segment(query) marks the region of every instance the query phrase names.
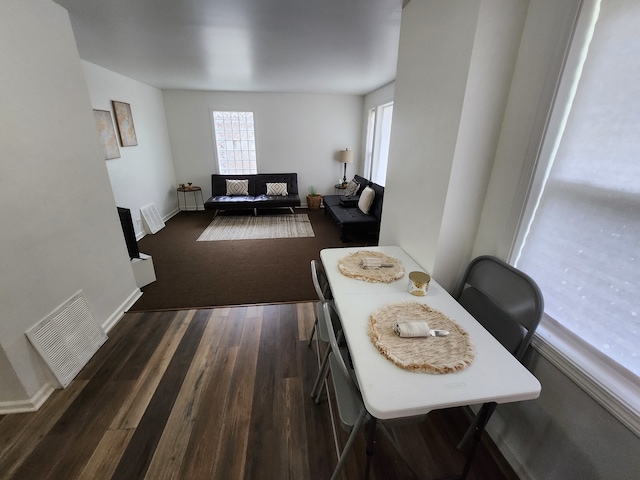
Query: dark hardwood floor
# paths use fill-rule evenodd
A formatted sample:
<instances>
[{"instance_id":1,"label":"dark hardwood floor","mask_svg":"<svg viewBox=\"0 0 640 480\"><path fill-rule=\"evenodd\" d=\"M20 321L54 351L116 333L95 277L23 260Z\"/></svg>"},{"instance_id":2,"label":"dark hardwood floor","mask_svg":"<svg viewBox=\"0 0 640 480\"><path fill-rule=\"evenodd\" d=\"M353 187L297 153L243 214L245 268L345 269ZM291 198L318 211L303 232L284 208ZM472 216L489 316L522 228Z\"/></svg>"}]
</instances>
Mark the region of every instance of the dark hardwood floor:
<instances>
[{"instance_id":1,"label":"dark hardwood floor","mask_svg":"<svg viewBox=\"0 0 640 480\"><path fill-rule=\"evenodd\" d=\"M318 406L309 397L317 369L315 346L309 349L306 343L314 321L313 304L304 303L193 310L127 313L110 333L109 339L67 389L56 391L38 412L0 416L0 479L329 479L335 465L336 457L326 396ZM469 422L461 408L432 412L425 423L395 429L400 441L424 478L440 478L460 473L464 460L455 447ZM376 437L371 480L415 478L380 432ZM498 456L498 463L481 444L468 479L497 480L517 478ZM360 436L341 475L343 479L361 479L365 468L364 435ZM342 443L347 433L341 432Z\"/></svg>"}]
</instances>

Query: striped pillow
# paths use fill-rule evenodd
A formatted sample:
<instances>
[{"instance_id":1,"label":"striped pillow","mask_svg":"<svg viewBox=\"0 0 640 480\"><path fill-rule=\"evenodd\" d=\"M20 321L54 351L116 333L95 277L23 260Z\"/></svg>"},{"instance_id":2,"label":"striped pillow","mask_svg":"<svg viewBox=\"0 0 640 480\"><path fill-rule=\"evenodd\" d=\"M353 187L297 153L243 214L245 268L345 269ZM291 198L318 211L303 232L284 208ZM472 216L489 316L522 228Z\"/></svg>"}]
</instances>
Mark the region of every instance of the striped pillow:
<instances>
[{"instance_id":1,"label":"striped pillow","mask_svg":"<svg viewBox=\"0 0 640 480\"><path fill-rule=\"evenodd\" d=\"M267 192L266 193L267 195L288 196L287 187L287 183L266 183Z\"/></svg>"},{"instance_id":2,"label":"striped pillow","mask_svg":"<svg viewBox=\"0 0 640 480\"><path fill-rule=\"evenodd\" d=\"M352 196L356 195L360 187L360 184L354 180L351 180L347 186L345 190L345 196Z\"/></svg>"},{"instance_id":3,"label":"striped pillow","mask_svg":"<svg viewBox=\"0 0 640 480\"><path fill-rule=\"evenodd\" d=\"M226 179L227 191L227 195L232 196L237 195L241 195L248 196L248 179L240 180L232 180Z\"/></svg>"}]
</instances>

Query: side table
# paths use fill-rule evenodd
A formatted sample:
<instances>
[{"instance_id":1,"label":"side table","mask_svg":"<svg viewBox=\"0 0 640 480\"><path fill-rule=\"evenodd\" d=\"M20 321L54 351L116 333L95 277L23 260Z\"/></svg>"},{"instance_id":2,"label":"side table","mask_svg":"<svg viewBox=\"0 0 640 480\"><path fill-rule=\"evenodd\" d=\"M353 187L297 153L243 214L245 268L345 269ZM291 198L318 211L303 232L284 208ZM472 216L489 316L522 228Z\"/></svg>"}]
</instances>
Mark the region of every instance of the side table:
<instances>
[{"instance_id":1,"label":"side table","mask_svg":"<svg viewBox=\"0 0 640 480\"><path fill-rule=\"evenodd\" d=\"M186 196L186 192L192 192L194 198L195 210L198 211L197 193L199 192L201 201L203 205L203 211L204 209L204 202L202 194L201 187L192 185L187 187L180 187L176 188L177 194L178 207L181 212L183 210L180 206L179 194L182 193L183 195L183 201L184 209L188 215L189 210L187 209Z\"/></svg>"},{"instance_id":2,"label":"side table","mask_svg":"<svg viewBox=\"0 0 640 480\"><path fill-rule=\"evenodd\" d=\"M334 194L337 195L344 195L345 191L347 187L347 184L338 184L334 185Z\"/></svg>"}]
</instances>

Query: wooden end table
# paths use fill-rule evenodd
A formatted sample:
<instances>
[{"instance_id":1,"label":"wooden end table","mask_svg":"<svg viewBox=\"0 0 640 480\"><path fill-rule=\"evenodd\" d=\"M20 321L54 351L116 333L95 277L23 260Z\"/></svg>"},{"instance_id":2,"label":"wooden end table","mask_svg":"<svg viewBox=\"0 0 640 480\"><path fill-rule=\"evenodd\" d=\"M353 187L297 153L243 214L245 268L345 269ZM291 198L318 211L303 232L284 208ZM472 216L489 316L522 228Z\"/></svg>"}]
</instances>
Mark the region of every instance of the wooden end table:
<instances>
[{"instance_id":1,"label":"wooden end table","mask_svg":"<svg viewBox=\"0 0 640 480\"><path fill-rule=\"evenodd\" d=\"M187 209L186 196L187 192L192 192L194 197L195 211L198 211L197 194L199 191L201 202L203 205L203 211L204 209L204 202L201 187L192 185L190 186L180 187L176 188L177 194L178 207L181 212L183 210L180 205L179 197L181 192L183 195L184 212L185 210L188 216L189 209Z\"/></svg>"}]
</instances>

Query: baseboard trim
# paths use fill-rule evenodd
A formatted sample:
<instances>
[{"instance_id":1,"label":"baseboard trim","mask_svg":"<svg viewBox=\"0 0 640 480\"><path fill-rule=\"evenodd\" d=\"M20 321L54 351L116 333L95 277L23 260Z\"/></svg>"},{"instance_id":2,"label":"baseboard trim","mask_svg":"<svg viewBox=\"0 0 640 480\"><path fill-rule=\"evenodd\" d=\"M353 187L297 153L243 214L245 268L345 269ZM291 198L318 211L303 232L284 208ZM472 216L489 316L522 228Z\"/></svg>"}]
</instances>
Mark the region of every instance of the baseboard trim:
<instances>
[{"instance_id":1,"label":"baseboard trim","mask_svg":"<svg viewBox=\"0 0 640 480\"><path fill-rule=\"evenodd\" d=\"M116 311L103 322L102 327L107 334L119 321L129 309L142 295L142 291L137 287L129 296L116 310Z\"/></svg>"},{"instance_id":2,"label":"baseboard trim","mask_svg":"<svg viewBox=\"0 0 640 480\"><path fill-rule=\"evenodd\" d=\"M35 412L40 408L53 392L55 389L50 383L46 383L30 398L26 400L0 402L0 415Z\"/></svg>"},{"instance_id":3,"label":"baseboard trim","mask_svg":"<svg viewBox=\"0 0 640 480\"><path fill-rule=\"evenodd\" d=\"M50 396L56 388L49 383L45 383L33 396L28 399L12 401L0 402L0 415L21 413L34 412L38 410ZM124 314L142 295L141 289L136 288L120 306L103 322L102 327L107 333L117 324Z\"/></svg>"}]
</instances>

